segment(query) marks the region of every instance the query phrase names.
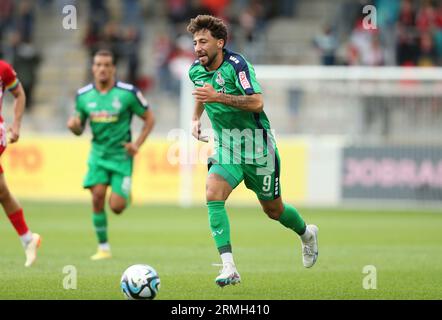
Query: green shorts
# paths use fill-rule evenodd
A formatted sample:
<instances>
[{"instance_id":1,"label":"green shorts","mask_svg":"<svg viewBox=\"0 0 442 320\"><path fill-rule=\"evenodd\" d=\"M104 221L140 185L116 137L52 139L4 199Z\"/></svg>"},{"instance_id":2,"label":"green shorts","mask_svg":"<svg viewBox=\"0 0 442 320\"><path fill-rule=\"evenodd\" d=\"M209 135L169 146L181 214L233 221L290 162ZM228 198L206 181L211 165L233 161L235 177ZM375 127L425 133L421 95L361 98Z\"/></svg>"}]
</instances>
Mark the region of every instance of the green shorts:
<instances>
[{"instance_id":1,"label":"green shorts","mask_svg":"<svg viewBox=\"0 0 442 320\"><path fill-rule=\"evenodd\" d=\"M131 181L133 166L133 158L129 158L122 161L116 161L106 160L90 155L88 163L88 171L84 179L83 188L89 188L97 184L110 185L113 192L119 195L129 201L131 193Z\"/></svg>"},{"instance_id":2,"label":"green shorts","mask_svg":"<svg viewBox=\"0 0 442 320\"><path fill-rule=\"evenodd\" d=\"M280 178L280 159L278 150L276 149L274 153L270 154L264 159L258 160L252 164L227 164L219 163L213 158L209 158L208 166L209 168L209 174L217 174L223 177L230 185L234 189L244 180L246 187L254 192L260 200L273 200L279 198L281 195Z\"/></svg>"}]
</instances>

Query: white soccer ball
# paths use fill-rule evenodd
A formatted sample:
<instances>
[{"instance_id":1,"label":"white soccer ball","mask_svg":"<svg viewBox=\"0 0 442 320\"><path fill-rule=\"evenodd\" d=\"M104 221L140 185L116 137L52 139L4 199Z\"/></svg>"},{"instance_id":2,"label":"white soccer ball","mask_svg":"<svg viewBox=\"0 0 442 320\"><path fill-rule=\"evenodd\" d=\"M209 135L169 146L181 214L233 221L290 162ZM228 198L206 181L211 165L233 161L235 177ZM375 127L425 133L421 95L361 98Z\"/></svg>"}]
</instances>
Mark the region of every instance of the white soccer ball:
<instances>
[{"instance_id":1,"label":"white soccer ball","mask_svg":"<svg viewBox=\"0 0 442 320\"><path fill-rule=\"evenodd\" d=\"M151 300L155 298L158 293L160 286L160 279L155 269L148 265L138 264L131 266L125 270L122 276L121 281L121 289L127 300Z\"/></svg>"}]
</instances>

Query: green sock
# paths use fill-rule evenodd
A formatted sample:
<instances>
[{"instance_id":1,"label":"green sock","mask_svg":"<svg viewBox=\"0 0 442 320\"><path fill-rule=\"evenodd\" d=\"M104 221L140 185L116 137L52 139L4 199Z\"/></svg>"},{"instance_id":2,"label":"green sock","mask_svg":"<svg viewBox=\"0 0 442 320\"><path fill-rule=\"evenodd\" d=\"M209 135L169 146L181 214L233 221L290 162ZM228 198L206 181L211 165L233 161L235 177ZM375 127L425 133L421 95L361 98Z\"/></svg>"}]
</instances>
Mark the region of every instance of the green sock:
<instances>
[{"instance_id":1,"label":"green sock","mask_svg":"<svg viewBox=\"0 0 442 320\"><path fill-rule=\"evenodd\" d=\"M206 204L208 205L209 221L210 226L214 240L220 254L228 252L232 252L231 244L230 239L230 227L228 218L227 213L225 209L225 201L210 201Z\"/></svg>"},{"instance_id":2,"label":"green sock","mask_svg":"<svg viewBox=\"0 0 442 320\"><path fill-rule=\"evenodd\" d=\"M284 226L294 231L299 235L300 235L304 234L306 229L306 225L304 221L296 209L292 206L288 204L284 204L284 210L279 219L279 222Z\"/></svg>"},{"instance_id":3,"label":"green sock","mask_svg":"<svg viewBox=\"0 0 442 320\"><path fill-rule=\"evenodd\" d=\"M100 211L102 212L94 212L93 215L93 222L99 243L105 243L108 241L107 234L107 219L105 211Z\"/></svg>"}]
</instances>

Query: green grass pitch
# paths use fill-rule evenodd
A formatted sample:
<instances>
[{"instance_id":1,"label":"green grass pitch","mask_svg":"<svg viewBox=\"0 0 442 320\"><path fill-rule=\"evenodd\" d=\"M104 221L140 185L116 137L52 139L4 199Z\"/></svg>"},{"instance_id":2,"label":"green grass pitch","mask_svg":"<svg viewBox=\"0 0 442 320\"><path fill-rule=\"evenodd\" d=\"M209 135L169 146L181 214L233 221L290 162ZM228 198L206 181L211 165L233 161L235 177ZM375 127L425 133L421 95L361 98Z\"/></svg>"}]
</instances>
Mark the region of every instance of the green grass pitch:
<instances>
[{"instance_id":1,"label":"green grass pitch","mask_svg":"<svg viewBox=\"0 0 442 320\"><path fill-rule=\"evenodd\" d=\"M143 263L152 265L160 274L161 286L157 299L284 299L442 299L442 212L345 210L329 209L305 209L300 211L306 220L319 226L319 260L312 269L305 269L302 264L299 240L292 232L266 217L258 208L245 208L227 207L230 217L233 247L236 263L242 278L241 285L220 289L213 283L219 268L211 265L220 261L209 231L206 209L202 207L185 209L169 206L132 206L121 216L109 215L109 235L114 257L110 260L95 262L88 260L97 248L93 230L89 205L74 203L39 203L23 202L29 226L44 237L36 264L30 269L24 268L24 253L14 230L4 215L0 216L0 276L2 280L0 299L124 299L119 287L120 276L128 265ZM63 289L63 268L68 265L76 266L77 273L77 290ZM375 265L377 273L377 289L367 290L363 288L363 268L367 265Z\"/></svg>"}]
</instances>

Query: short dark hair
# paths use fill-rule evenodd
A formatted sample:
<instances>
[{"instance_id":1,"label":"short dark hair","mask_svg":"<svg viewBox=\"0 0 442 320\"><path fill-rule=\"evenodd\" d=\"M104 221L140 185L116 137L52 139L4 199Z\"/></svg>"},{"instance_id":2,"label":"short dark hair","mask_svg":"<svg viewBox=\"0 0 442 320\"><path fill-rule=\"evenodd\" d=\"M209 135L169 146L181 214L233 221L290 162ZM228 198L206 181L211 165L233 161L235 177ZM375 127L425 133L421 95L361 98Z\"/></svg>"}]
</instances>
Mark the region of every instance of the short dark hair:
<instances>
[{"instance_id":1,"label":"short dark hair","mask_svg":"<svg viewBox=\"0 0 442 320\"><path fill-rule=\"evenodd\" d=\"M227 37L228 33L226 24L220 19L210 15L199 15L192 19L187 27L187 31L193 34L204 29L209 30L212 36L217 39L224 39L224 46L227 41Z\"/></svg>"},{"instance_id":2,"label":"short dark hair","mask_svg":"<svg viewBox=\"0 0 442 320\"><path fill-rule=\"evenodd\" d=\"M115 64L115 57L112 51L111 51L107 49L101 49L97 51L96 51L94 55L94 58L98 56L100 56L111 57L112 63L114 66Z\"/></svg>"}]
</instances>

